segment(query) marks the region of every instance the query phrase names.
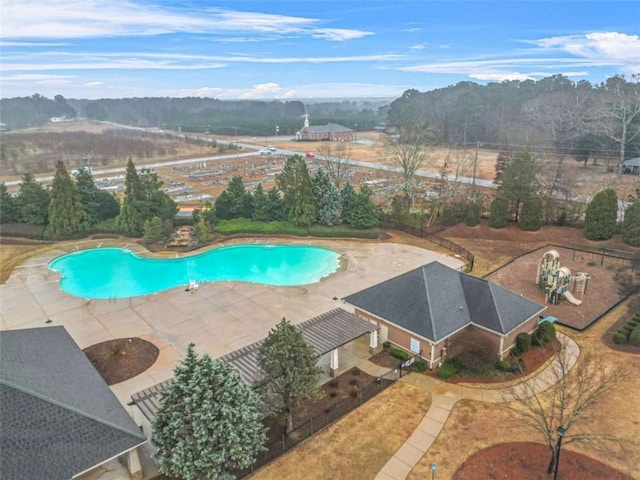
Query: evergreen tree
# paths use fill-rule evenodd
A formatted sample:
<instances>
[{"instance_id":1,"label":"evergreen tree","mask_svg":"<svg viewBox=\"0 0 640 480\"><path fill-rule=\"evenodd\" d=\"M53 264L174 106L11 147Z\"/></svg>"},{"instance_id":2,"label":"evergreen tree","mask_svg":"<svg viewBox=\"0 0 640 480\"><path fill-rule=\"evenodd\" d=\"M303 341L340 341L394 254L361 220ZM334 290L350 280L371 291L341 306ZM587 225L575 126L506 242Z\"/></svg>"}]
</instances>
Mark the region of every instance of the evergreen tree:
<instances>
[{"instance_id":1,"label":"evergreen tree","mask_svg":"<svg viewBox=\"0 0 640 480\"><path fill-rule=\"evenodd\" d=\"M199 245L205 245L209 243L211 239L211 231L204 218L200 217L194 226L194 235Z\"/></svg>"},{"instance_id":2,"label":"evergreen tree","mask_svg":"<svg viewBox=\"0 0 640 480\"><path fill-rule=\"evenodd\" d=\"M216 217L223 220L227 220L233 218L231 209L232 205L232 201L229 194L225 189L215 200L215 211Z\"/></svg>"},{"instance_id":3,"label":"evergreen tree","mask_svg":"<svg viewBox=\"0 0 640 480\"><path fill-rule=\"evenodd\" d=\"M489 226L493 228L502 228L506 227L509 223L511 215L509 211L509 204L508 200L503 197L496 197L491 204L490 211Z\"/></svg>"},{"instance_id":4,"label":"evergreen tree","mask_svg":"<svg viewBox=\"0 0 640 480\"><path fill-rule=\"evenodd\" d=\"M288 220L299 226L308 226L315 222L317 214L313 194L312 183L305 160L300 155L295 155L288 159L282 172L276 176L276 183L278 187L283 194L283 201Z\"/></svg>"},{"instance_id":5,"label":"evergreen tree","mask_svg":"<svg viewBox=\"0 0 640 480\"><path fill-rule=\"evenodd\" d=\"M446 204L442 206L439 220L441 225L448 226L454 225L456 222L454 214L453 209L450 204Z\"/></svg>"},{"instance_id":6,"label":"evergreen tree","mask_svg":"<svg viewBox=\"0 0 640 480\"><path fill-rule=\"evenodd\" d=\"M229 212L230 218L252 218L252 199L250 194L246 190L241 176L237 175L233 176L226 189L229 203Z\"/></svg>"},{"instance_id":7,"label":"evergreen tree","mask_svg":"<svg viewBox=\"0 0 640 480\"><path fill-rule=\"evenodd\" d=\"M400 193L393 196L391 202L391 216L394 222L401 223L406 223L409 221L410 213L410 199L405 196L404 193Z\"/></svg>"},{"instance_id":8,"label":"evergreen tree","mask_svg":"<svg viewBox=\"0 0 640 480\"><path fill-rule=\"evenodd\" d=\"M304 402L315 399L319 396L319 377L321 370L316 363L317 359L314 350L305 340L300 330L284 318L271 330L261 346L258 355L258 359L262 375L262 380L259 386L259 391L272 412L285 417L286 421L287 433L293 429L293 415Z\"/></svg>"},{"instance_id":9,"label":"evergreen tree","mask_svg":"<svg viewBox=\"0 0 640 480\"><path fill-rule=\"evenodd\" d=\"M286 220L286 213L284 209L284 205L277 187L273 187L267 191L267 202L270 219L275 221Z\"/></svg>"},{"instance_id":10,"label":"evergreen tree","mask_svg":"<svg viewBox=\"0 0 640 480\"><path fill-rule=\"evenodd\" d=\"M342 199L342 220L345 221L351 212L353 205L356 193L352 185L347 181L344 185L340 191L341 201Z\"/></svg>"},{"instance_id":11,"label":"evergreen tree","mask_svg":"<svg viewBox=\"0 0 640 480\"><path fill-rule=\"evenodd\" d=\"M90 220L88 215L82 205L74 184L62 161L60 159L56 164L56 171L53 180L51 190L48 217L49 221L44 233L46 237L57 239L68 238L80 236L86 233Z\"/></svg>"},{"instance_id":12,"label":"evergreen tree","mask_svg":"<svg viewBox=\"0 0 640 480\"><path fill-rule=\"evenodd\" d=\"M86 168L81 168L77 173L75 186L79 196L81 204L89 216L91 225L117 216L120 210L120 206L116 198L108 192L98 189L95 184L94 179L90 170Z\"/></svg>"},{"instance_id":13,"label":"evergreen tree","mask_svg":"<svg viewBox=\"0 0 640 480\"><path fill-rule=\"evenodd\" d=\"M217 219L216 210L215 205L208 201L205 204L204 208L200 214L209 228L211 229L215 226Z\"/></svg>"},{"instance_id":14,"label":"evergreen tree","mask_svg":"<svg viewBox=\"0 0 640 480\"><path fill-rule=\"evenodd\" d=\"M242 381L229 364L219 360L214 361L206 354L199 358L193 349L193 345L189 345L186 357L174 371L175 377L164 394L154 422L152 440L157 449L156 458L161 473L186 480L231 480L235 478L231 471L250 467L263 446L266 435L260 420L259 399L256 393Z\"/></svg>"},{"instance_id":15,"label":"evergreen tree","mask_svg":"<svg viewBox=\"0 0 640 480\"><path fill-rule=\"evenodd\" d=\"M615 232L616 227L618 204L615 190L611 189L606 189L597 193L588 205L585 218L584 231L585 237L590 240L606 240L612 238Z\"/></svg>"},{"instance_id":16,"label":"evergreen tree","mask_svg":"<svg viewBox=\"0 0 640 480\"><path fill-rule=\"evenodd\" d=\"M350 213L347 218L347 223L353 227L362 229L367 228L371 228L378 225L379 221L379 216L376 207L371 200L371 193L367 186L363 185L361 188L360 192L355 195Z\"/></svg>"},{"instance_id":17,"label":"evergreen tree","mask_svg":"<svg viewBox=\"0 0 640 480\"><path fill-rule=\"evenodd\" d=\"M524 231L536 231L540 229L542 225L543 213L542 202L539 197L534 196L527 199L523 202L522 209L518 223L520 229Z\"/></svg>"},{"instance_id":18,"label":"evergreen tree","mask_svg":"<svg viewBox=\"0 0 640 480\"><path fill-rule=\"evenodd\" d=\"M0 224L13 223L18 221L18 212L15 200L8 192L5 183L0 183Z\"/></svg>"},{"instance_id":19,"label":"evergreen tree","mask_svg":"<svg viewBox=\"0 0 640 480\"><path fill-rule=\"evenodd\" d=\"M501 183L500 194L511 203L512 212L515 213L516 222L518 221L519 211L521 202L525 201L535 193L538 187L537 178L540 168L538 161L532 155L527 152L522 152L515 157L506 167L501 176Z\"/></svg>"},{"instance_id":20,"label":"evergreen tree","mask_svg":"<svg viewBox=\"0 0 640 480\"><path fill-rule=\"evenodd\" d=\"M342 215L342 207L340 194L335 186L331 181L324 169L320 168L317 172L313 179L312 185L318 219L318 223L325 225L332 225L340 223Z\"/></svg>"},{"instance_id":21,"label":"evergreen tree","mask_svg":"<svg viewBox=\"0 0 640 480\"><path fill-rule=\"evenodd\" d=\"M637 199L626 209L625 214L622 232L622 238L625 243L634 246L640 246L640 198Z\"/></svg>"},{"instance_id":22,"label":"evergreen tree","mask_svg":"<svg viewBox=\"0 0 640 480\"><path fill-rule=\"evenodd\" d=\"M22 181L19 187L19 193L17 200L18 218L20 222L37 225L46 225L48 217L48 212L50 199L48 191L44 189L40 183L36 181L32 174L28 172L23 176Z\"/></svg>"},{"instance_id":23,"label":"evergreen tree","mask_svg":"<svg viewBox=\"0 0 640 480\"><path fill-rule=\"evenodd\" d=\"M161 190L163 182L159 180L156 173L152 170L143 168L139 174L140 196L141 204L138 208L145 219L157 216L165 222L169 221L173 223L175 216L178 211L178 207L171 197Z\"/></svg>"},{"instance_id":24,"label":"evergreen tree","mask_svg":"<svg viewBox=\"0 0 640 480\"><path fill-rule=\"evenodd\" d=\"M470 204L467 209L465 217L465 224L471 227L480 224L481 218L481 203L477 201Z\"/></svg>"},{"instance_id":25,"label":"evergreen tree","mask_svg":"<svg viewBox=\"0 0 640 480\"><path fill-rule=\"evenodd\" d=\"M142 235L145 218L140 210L140 204L142 200L140 181L136 168L131 159L129 159L126 167L124 196L119 216L117 217L116 224L122 233L129 236L137 236Z\"/></svg>"},{"instance_id":26,"label":"evergreen tree","mask_svg":"<svg viewBox=\"0 0 640 480\"><path fill-rule=\"evenodd\" d=\"M253 204L252 219L255 221L260 221L264 222L272 220L267 195L264 190L261 183L257 185L253 195Z\"/></svg>"},{"instance_id":27,"label":"evergreen tree","mask_svg":"<svg viewBox=\"0 0 640 480\"><path fill-rule=\"evenodd\" d=\"M143 243L146 245L151 245L155 244L159 242L165 238L165 227L163 221L159 217L155 216L150 219L145 221L143 229Z\"/></svg>"}]
</instances>

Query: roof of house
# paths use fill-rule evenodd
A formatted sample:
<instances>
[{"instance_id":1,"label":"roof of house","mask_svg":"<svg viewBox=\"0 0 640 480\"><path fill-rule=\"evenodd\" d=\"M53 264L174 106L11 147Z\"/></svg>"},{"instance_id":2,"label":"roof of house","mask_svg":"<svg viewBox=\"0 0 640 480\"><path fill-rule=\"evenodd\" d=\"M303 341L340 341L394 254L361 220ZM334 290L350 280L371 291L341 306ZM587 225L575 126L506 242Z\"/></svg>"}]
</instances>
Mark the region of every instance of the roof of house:
<instances>
[{"instance_id":1,"label":"roof of house","mask_svg":"<svg viewBox=\"0 0 640 480\"><path fill-rule=\"evenodd\" d=\"M340 308L337 308L307 320L298 325L306 342L313 347L317 356L321 356L367 333L377 330L378 327ZM246 384L253 386L261 380L261 372L258 356L259 350L264 340L256 342L224 355L219 359L226 361L239 373ZM132 395L132 400L149 420L154 418L159 407L162 395L172 380L168 380Z\"/></svg>"},{"instance_id":2,"label":"roof of house","mask_svg":"<svg viewBox=\"0 0 640 480\"><path fill-rule=\"evenodd\" d=\"M320 126L315 126L303 127L298 133L344 133L352 132L353 130L338 124L332 123L327 123L326 125Z\"/></svg>"},{"instance_id":3,"label":"roof of house","mask_svg":"<svg viewBox=\"0 0 640 480\"><path fill-rule=\"evenodd\" d=\"M20 479L69 479L133 448L145 442L146 438L84 354L63 327L44 327L0 332L0 451L0 465L3 478Z\"/></svg>"},{"instance_id":4,"label":"roof of house","mask_svg":"<svg viewBox=\"0 0 640 480\"><path fill-rule=\"evenodd\" d=\"M625 166L640 166L640 157L636 157L636 158L629 159L624 161L623 164Z\"/></svg>"},{"instance_id":5,"label":"roof of house","mask_svg":"<svg viewBox=\"0 0 640 480\"><path fill-rule=\"evenodd\" d=\"M529 319L543 311L546 307L486 280L467 275L437 262L433 262L343 298L346 302L378 317L432 341L439 341L470 324L481 326L500 334L508 333Z\"/></svg>"}]
</instances>

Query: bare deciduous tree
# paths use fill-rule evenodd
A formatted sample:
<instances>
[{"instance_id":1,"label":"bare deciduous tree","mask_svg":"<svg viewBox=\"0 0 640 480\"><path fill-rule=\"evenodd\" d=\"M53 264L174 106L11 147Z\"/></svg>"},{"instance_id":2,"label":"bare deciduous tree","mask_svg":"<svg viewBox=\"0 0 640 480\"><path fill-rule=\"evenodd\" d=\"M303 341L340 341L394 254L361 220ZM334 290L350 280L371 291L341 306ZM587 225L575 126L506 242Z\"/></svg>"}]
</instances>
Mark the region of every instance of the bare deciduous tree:
<instances>
[{"instance_id":1,"label":"bare deciduous tree","mask_svg":"<svg viewBox=\"0 0 640 480\"><path fill-rule=\"evenodd\" d=\"M622 383L627 378L627 370L622 366L608 367L602 364L598 356L592 351L584 350L578 354L578 350L570 347L569 340L563 337L556 356L544 379L554 384L549 388L541 392L542 381L535 377L512 388L505 394L504 399L513 402L508 405L512 410L524 419L526 425L538 432L552 453L552 465L555 461L558 426L564 428L563 444L578 443L588 443L600 448L604 441L618 442L617 438L611 434L589 431L587 424L594 407L608 394Z\"/></svg>"},{"instance_id":2,"label":"bare deciduous tree","mask_svg":"<svg viewBox=\"0 0 640 480\"><path fill-rule=\"evenodd\" d=\"M397 136L388 138L385 143L383 153L392 164L400 169L403 181L403 185L402 189L407 197L411 200L411 207L415 205L414 191L416 184L415 174L423 165L429 161L431 150L435 142L434 136L430 130L420 125L411 127L401 127Z\"/></svg>"},{"instance_id":3,"label":"bare deciduous tree","mask_svg":"<svg viewBox=\"0 0 640 480\"><path fill-rule=\"evenodd\" d=\"M621 166L625 158L627 144L633 141L640 133L640 95L640 75L636 74L632 77L634 82L626 82L624 77L613 77L608 80L604 87L606 94L596 106L592 114L594 118L595 132L603 134L608 138L618 144L618 175L622 174Z\"/></svg>"},{"instance_id":4,"label":"bare deciduous tree","mask_svg":"<svg viewBox=\"0 0 640 480\"><path fill-rule=\"evenodd\" d=\"M323 142L318 148L316 158L324 162L325 169L331 180L339 191L342 186L347 180L347 175L352 152L350 145L344 142Z\"/></svg>"}]
</instances>

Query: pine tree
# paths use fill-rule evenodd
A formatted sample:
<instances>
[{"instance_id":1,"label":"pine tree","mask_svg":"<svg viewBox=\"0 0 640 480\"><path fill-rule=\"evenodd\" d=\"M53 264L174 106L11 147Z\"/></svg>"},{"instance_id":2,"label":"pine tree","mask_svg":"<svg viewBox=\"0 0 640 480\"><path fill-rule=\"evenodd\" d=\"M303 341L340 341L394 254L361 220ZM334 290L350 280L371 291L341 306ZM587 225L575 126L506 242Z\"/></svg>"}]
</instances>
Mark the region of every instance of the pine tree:
<instances>
[{"instance_id":1,"label":"pine tree","mask_svg":"<svg viewBox=\"0 0 640 480\"><path fill-rule=\"evenodd\" d=\"M347 181L340 191L342 202L342 220L345 221L348 216L351 212L353 206L354 200L356 193L352 185Z\"/></svg>"},{"instance_id":2,"label":"pine tree","mask_svg":"<svg viewBox=\"0 0 640 480\"><path fill-rule=\"evenodd\" d=\"M23 176L22 181L19 187L19 194L17 198L18 220L23 223L38 225L46 225L48 217L48 212L50 199L48 191L44 189L40 183L36 181L32 174L28 172Z\"/></svg>"},{"instance_id":3,"label":"pine tree","mask_svg":"<svg viewBox=\"0 0 640 480\"><path fill-rule=\"evenodd\" d=\"M44 233L46 237L56 239L77 237L83 235L86 231L90 222L89 217L82 205L74 184L62 161L61 160L56 163L56 171L52 183L48 213L48 218L49 222Z\"/></svg>"},{"instance_id":4,"label":"pine tree","mask_svg":"<svg viewBox=\"0 0 640 480\"><path fill-rule=\"evenodd\" d=\"M640 246L640 198L637 199L626 209L625 214L622 232L622 238L625 243L634 246Z\"/></svg>"},{"instance_id":5,"label":"pine tree","mask_svg":"<svg viewBox=\"0 0 640 480\"><path fill-rule=\"evenodd\" d=\"M468 207L465 217L465 224L468 226L475 226L480 224L481 218L481 203L477 201L472 203Z\"/></svg>"},{"instance_id":6,"label":"pine tree","mask_svg":"<svg viewBox=\"0 0 640 480\"><path fill-rule=\"evenodd\" d=\"M75 186L79 196L81 204L89 216L91 225L111 218L117 217L120 211L120 205L116 198L108 192L99 189L95 184L94 179L90 170L86 168L81 168L77 173Z\"/></svg>"},{"instance_id":7,"label":"pine tree","mask_svg":"<svg viewBox=\"0 0 640 480\"><path fill-rule=\"evenodd\" d=\"M288 433L293 429L293 415L304 402L317 398L319 394L319 377L321 370L316 363L316 355L312 347L306 342L299 329L284 318L272 329L260 347L258 358L262 374L259 390L264 400L274 413L285 416Z\"/></svg>"},{"instance_id":8,"label":"pine tree","mask_svg":"<svg viewBox=\"0 0 640 480\"><path fill-rule=\"evenodd\" d=\"M159 242L165 238L165 228L162 220L159 217L155 216L150 219L145 221L143 229L143 242L146 246L155 244Z\"/></svg>"},{"instance_id":9,"label":"pine tree","mask_svg":"<svg viewBox=\"0 0 640 480\"><path fill-rule=\"evenodd\" d=\"M346 220L348 224L356 228L364 229L365 228L371 228L378 225L379 221L379 216L376 207L371 200L371 193L367 186L363 185L359 193L354 196L352 206L349 214Z\"/></svg>"},{"instance_id":10,"label":"pine tree","mask_svg":"<svg viewBox=\"0 0 640 480\"><path fill-rule=\"evenodd\" d=\"M276 183L278 187L283 194L283 201L288 220L299 226L309 226L315 222L317 213L314 201L312 183L305 160L300 155L295 155L288 159L282 172L276 176Z\"/></svg>"},{"instance_id":11,"label":"pine tree","mask_svg":"<svg viewBox=\"0 0 640 480\"><path fill-rule=\"evenodd\" d=\"M136 168L131 159L129 159L126 167L124 196L119 216L117 217L116 224L122 233L129 236L140 236L143 232L143 227L145 219L140 210L140 204L142 200L140 181Z\"/></svg>"},{"instance_id":12,"label":"pine tree","mask_svg":"<svg viewBox=\"0 0 640 480\"><path fill-rule=\"evenodd\" d=\"M267 201L270 219L275 221L286 220L286 213L284 209L284 205L277 187L273 187L267 191Z\"/></svg>"},{"instance_id":13,"label":"pine tree","mask_svg":"<svg viewBox=\"0 0 640 480\"><path fill-rule=\"evenodd\" d=\"M342 207L341 198L339 193L335 186L331 181L327 173L325 173L324 169L320 168L314 177L312 184L314 197L318 218L318 223L325 225L332 225L340 223L342 215Z\"/></svg>"},{"instance_id":14,"label":"pine tree","mask_svg":"<svg viewBox=\"0 0 640 480\"><path fill-rule=\"evenodd\" d=\"M524 231L536 231L540 229L542 225L543 213L542 202L539 197L531 197L523 202L522 209L518 222L519 228Z\"/></svg>"},{"instance_id":15,"label":"pine tree","mask_svg":"<svg viewBox=\"0 0 640 480\"><path fill-rule=\"evenodd\" d=\"M255 221L260 221L264 222L272 220L268 202L267 194L265 192L261 183L257 185L253 195L253 204L252 219Z\"/></svg>"},{"instance_id":16,"label":"pine tree","mask_svg":"<svg viewBox=\"0 0 640 480\"><path fill-rule=\"evenodd\" d=\"M157 449L156 458L161 473L187 480L230 480L235 478L231 471L250 467L263 446L266 435L260 420L259 399L256 393L244 383L226 362L213 360L206 354L199 358L193 349L193 345L189 345L185 359L175 370L175 378L164 394L154 422L152 440Z\"/></svg>"},{"instance_id":17,"label":"pine tree","mask_svg":"<svg viewBox=\"0 0 640 480\"><path fill-rule=\"evenodd\" d=\"M232 177L225 191L227 192L229 203L229 210L230 218L252 218L252 202L251 195L246 190L241 176L237 175Z\"/></svg>"},{"instance_id":18,"label":"pine tree","mask_svg":"<svg viewBox=\"0 0 640 480\"><path fill-rule=\"evenodd\" d=\"M0 183L0 224L13 223L18 221L18 212L15 199L9 194L7 189L5 183Z\"/></svg>"},{"instance_id":19,"label":"pine tree","mask_svg":"<svg viewBox=\"0 0 640 480\"><path fill-rule=\"evenodd\" d=\"M491 204L490 211L489 226L493 228L503 228L508 225L510 220L509 203L504 197L496 197Z\"/></svg>"},{"instance_id":20,"label":"pine tree","mask_svg":"<svg viewBox=\"0 0 640 480\"><path fill-rule=\"evenodd\" d=\"M597 193L588 205L585 217L584 232L585 237L590 240L606 240L612 238L615 232L617 219L617 212L618 206L616 192L612 189L606 189Z\"/></svg>"},{"instance_id":21,"label":"pine tree","mask_svg":"<svg viewBox=\"0 0 640 480\"><path fill-rule=\"evenodd\" d=\"M520 204L530 198L536 191L538 187L537 176L540 170L540 166L538 162L532 155L527 152L522 152L515 157L512 161L508 163L501 176L501 180L500 195L510 201L512 210L515 215L516 222L518 221Z\"/></svg>"}]
</instances>

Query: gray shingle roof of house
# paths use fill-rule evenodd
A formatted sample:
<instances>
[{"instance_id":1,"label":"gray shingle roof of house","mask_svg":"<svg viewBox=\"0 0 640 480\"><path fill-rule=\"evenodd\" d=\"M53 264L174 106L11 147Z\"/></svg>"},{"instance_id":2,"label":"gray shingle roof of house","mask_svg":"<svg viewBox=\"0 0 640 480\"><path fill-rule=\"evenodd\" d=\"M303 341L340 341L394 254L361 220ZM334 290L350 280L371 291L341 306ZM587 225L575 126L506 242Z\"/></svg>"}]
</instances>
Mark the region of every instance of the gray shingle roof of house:
<instances>
[{"instance_id":1,"label":"gray shingle roof of house","mask_svg":"<svg viewBox=\"0 0 640 480\"><path fill-rule=\"evenodd\" d=\"M501 334L506 334L545 309L546 307L486 280L470 276L437 262L433 262L343 298L347 303L430 340L438 341L471 324L481 326Z\"/></svg>"},{"instance_id":2,"label":"gray shingle roof of house","mask_svg":"<svg viewBox=\"0 0 640 480\"><path fill-rule=\"evenodd\" d=\"M145 437L89 361L62 326L0 332L0 421L2 425L0 432L0 470L3 479L67 479L102 463L145 442Z\"/></svg>"},{"instance_id":3,"label":"gray shingle roof of house","mask_svg":"<svg viewBox=\"0 0 640 480\"><path fill-rule=\"evenodd\" d=\"M313 126L305 127L298 132L302 133L308 131L312 133L343 133L352 132L353 130L338 124L332 123L328 123L322 126L318 125Z\"/></svg>"},{"instance_id":4,"label":"gray shingle roof of house","mask_svg":"<svg viewBox=\"0 0 640 480\"><path fill-rule=\"evenodd\" d=\"M636 157L636 158L629 159L624 161L623 164L625 166L639 166L640 168L640 157Z\"/></svg>"},{"instance_id":5,"label":"gray shingle roof of house","mask_svg":"<svg viewBox=\"0 0 640 480\"><path fill-rule=\"evenodd\" d=\"M321 356L365 334L377 330L376 326L340 308L336 308L298 324L305 339L314 349L317 355ZM261 379L258 354L263 339L222 356L220 359L230 363L240 374L245 382L249 385L256 385ZM148 420L154 419L160 404L160 400L164 391L170 383L171 379L132 395L132 399Z\"/></svg>"}]
</instances>

